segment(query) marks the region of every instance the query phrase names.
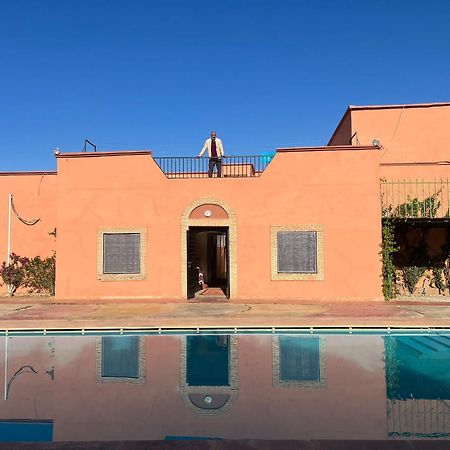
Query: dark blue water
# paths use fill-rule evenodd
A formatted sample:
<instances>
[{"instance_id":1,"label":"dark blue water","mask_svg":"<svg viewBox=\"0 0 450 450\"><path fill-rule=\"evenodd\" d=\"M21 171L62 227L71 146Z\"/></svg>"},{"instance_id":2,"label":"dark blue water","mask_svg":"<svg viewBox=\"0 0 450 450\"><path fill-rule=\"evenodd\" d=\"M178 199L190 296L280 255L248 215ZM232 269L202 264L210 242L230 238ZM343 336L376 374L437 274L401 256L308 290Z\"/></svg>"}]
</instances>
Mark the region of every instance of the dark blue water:
<instances>
[{"instance_id":1,"label":"dark blue water","mask_svg":"<svg viewBox=\"0 0 450 450\"><path fill-rule=\"evenodd\" d=\"M244 335L78 336L7 336L0 341L2 388L0 415L0 441L73 441L191 439L199 438L236 439L450 439L450 336L437 333L433 335Z\"/></svg>"}]
</instances>

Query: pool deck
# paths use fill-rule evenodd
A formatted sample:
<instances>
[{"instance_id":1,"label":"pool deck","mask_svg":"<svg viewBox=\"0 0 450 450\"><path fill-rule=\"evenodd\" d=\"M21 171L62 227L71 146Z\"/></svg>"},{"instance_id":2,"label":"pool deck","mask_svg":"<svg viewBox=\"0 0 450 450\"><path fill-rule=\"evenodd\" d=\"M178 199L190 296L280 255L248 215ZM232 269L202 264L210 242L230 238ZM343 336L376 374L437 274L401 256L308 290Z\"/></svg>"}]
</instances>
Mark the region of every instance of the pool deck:
<instances>
[{"instance_id":1,"label":"pool deck","mask_svg":"<svg viewBox=\"0 0 450 450\"><path fill-rule=\"evenodd\" d=\"M245 302L235 303L214 300L177 302L148 300L88 300L60 301L46 297L17 297L0 297L0 330L29 329L39 330L64 329L133 328L158 328L167 329L190 328L225 328L236 327L240 328L327 327L377 328L382 327L450 328L450 301L446 299L439 301L433 299L423 300L415 300L339 302L313 302L309 301L266 303Z\"/></svg>"}]
</instances>

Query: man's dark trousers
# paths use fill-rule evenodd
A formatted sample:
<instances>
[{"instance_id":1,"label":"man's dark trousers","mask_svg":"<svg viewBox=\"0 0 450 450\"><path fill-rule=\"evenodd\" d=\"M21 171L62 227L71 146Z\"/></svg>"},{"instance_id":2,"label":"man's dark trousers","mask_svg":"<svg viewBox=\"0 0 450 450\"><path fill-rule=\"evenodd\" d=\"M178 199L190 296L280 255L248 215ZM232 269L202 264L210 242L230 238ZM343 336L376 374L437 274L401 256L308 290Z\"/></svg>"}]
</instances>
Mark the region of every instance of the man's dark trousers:
<instances>
[{"instance_id":1,"label":"man's dark trousers","mask_svg":"<svg viewBox=\"0 0 450 450\"><path fill-rule=\"evenodd\" d=\"M221 158L215 157L211 157L209 160L209 166L208 173L208 177L212 177L214 169L214 166L218 167L217 168L217 176L220 177L221 177L222 171L222 162Z\"/></svg>"}]
</instances>

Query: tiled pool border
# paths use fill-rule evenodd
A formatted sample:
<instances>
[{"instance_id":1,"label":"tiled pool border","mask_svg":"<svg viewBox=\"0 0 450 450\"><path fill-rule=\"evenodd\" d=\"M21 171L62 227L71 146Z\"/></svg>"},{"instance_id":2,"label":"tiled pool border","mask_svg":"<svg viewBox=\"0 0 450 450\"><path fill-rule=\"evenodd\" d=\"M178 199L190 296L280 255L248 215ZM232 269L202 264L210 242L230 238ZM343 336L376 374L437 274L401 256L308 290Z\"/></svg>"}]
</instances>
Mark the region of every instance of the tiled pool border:
<instances>
[{"instance_id":1,"label":"tiled pool border","mask_svg":"<svg viewBox=\"0 0 450 450\"><path fill-rule=\"evenodd\" d=\"M252 326L218 327L205 326L203 327L98 327L74 328L0 328L0 336L33 336L80 335L179 335L206 334L273 334L320 335L343 334L348 335L357 334L361 335L374 334L398 335L413 334L450 334L450 327L419 327L415 326L405 327L400 326L386 327L363 326L357 327L340 326L318 327L295 327L277 326L269 327L265 326L259 327Z\"/></svg>"}]
</instances>

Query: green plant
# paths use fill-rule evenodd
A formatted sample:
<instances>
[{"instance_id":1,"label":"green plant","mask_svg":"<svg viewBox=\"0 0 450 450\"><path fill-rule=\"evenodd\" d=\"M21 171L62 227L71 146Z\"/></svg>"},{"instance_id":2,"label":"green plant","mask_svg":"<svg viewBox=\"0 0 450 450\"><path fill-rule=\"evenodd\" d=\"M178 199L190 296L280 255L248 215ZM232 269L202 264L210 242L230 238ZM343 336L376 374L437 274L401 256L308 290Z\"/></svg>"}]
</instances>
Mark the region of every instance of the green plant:
<instances>
[{"instance_id":1,"label":"green plant","mask_svg":"<svg viewBox=\"0 0 450 450\"><path fill-rule=\"evenodd\" d=\"M427 269L426 267L418 266L406 266L402 268L403 278L406 286L411 294L414 292L416 284L420 278L425 272Z\"/></svg>"},{"instance_id":2,"label":"green plant","mask_svg":"<svg viewBox=\"0 0 450 450\"><path fill-rule=\"evenodd\" d=\"M444 273L443 269L439 267L433 267L432 271L434 284L439 291L439 295L445 293L446 284L442 280Z\"/></svg>"},{"instance_id":3,"label":"green plant","mask_svg":"<svg viewBox=\"0 0 450 450\"><path fill-rule=\"evenodd\" d=\"M407 202L401 204L396 207L394 213L394 217L407 218L417 218L422 217L435 218L438 210L440 206L440 202L438 198L440 191L421 201L419 201L417 197L412 199L408 196Z\"/></svg>"},{"instance_id":4,"label":"green plant","mask_svg":"<svg viewBox=\"0 0 450 450\"><path fill-rule=\"evenodd\" d=\"M21 257L13 252L10 256L9 265L7 262L3 262L0 268L0 275L4 283L7 285L8 293L12 297L14 294L21 285L23 285L26 279L26 273L27 267L30 261L27 257Z\"/></svg>"},{"instance_id":5,"label":"green plant","mask_svg":"<svg viewBox=\"0 0 450 450\"><path fill-rule=\"evenodd\" d=\"M400 364L401 365L400 361L397 355L398 353L398 338L393 336L384 336L384 351L385 373L386 381L387 397L390 399L394 399L398 397Z\"/></svg>"},{"instance_id":6,"label":"green plant","mask_svg":"<svg viewBox=\"0 0 450 450\"><path fill-rule=\"evenodd\" d=\"M396 293L395 284L396 279L395 274L396 269L393 258L394 253L398 251L398 247L395 240L394 225L391 221L385 220L382 225L382 241L380 245L381 249L379 253L381 257L382 265L382 287L384 298L388 300L395 298Z\"/></svg>"},{"instance_id":7,"label":"green plant","mask_svg":"<svg viewBox=\"0 0 450 450\"><path fill-rule=\"evenodd\" d=\"M28 287L30 292L47 292L51 295L55 295L55 268L56 258L54 253L52 256L42 259L38 256L30 259L26 269L26 279L24 284Z\"/></svg>"}]
</instances>

